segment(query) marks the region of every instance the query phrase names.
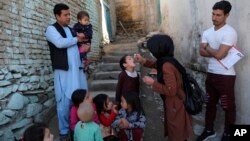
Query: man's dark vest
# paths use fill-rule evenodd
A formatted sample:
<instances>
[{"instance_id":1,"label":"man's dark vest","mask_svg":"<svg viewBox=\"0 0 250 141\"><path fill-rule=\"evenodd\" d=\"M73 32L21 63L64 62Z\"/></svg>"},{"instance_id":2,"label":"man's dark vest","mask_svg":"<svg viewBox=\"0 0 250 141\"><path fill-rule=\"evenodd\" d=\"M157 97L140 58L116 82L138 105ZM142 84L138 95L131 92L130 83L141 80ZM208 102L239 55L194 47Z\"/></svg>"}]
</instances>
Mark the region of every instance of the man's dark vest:
<instances>
[{"instance_id":1,"label":"man's dark vest","mask_svg":"<svg viewBox=\"0 0 250 141\"><path fill-rule=\"evenodd\" d=\"M66 70L67 71L69 67L68 64L67 48L58 48L52 43L48 41L48 44L50 49L50 53L52 64L52 66L53 70L58 69L62 70ZM56 29L61 35L62 37L67 38L66 34L63 28L56 22L56 23L53 24L53 25ZM73 32L72 31L70 27L69 29L71 30L72 36L74 36Z\"/></svg>"}]
</instances>

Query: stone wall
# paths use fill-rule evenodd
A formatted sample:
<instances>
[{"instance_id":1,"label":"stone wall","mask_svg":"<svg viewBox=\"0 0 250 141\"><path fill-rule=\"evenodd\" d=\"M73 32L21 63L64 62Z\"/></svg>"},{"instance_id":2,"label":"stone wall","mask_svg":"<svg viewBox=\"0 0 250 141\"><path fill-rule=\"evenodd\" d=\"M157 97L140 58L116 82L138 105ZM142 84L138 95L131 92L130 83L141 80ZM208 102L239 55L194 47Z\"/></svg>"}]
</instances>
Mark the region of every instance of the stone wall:
<instances>
[{"instance_id":1,"label":"stone wall","mask_svg":"<svg viewBox=\"0 0 250 141\"><path fill-rule=\"evenodd\" d=\"M100 12L99 10L101 6L99 0L85 0L85 2L84 2L86 5L83 9L87 10L89 14L90 18L90 21L93 26L93 35L91 45L91 51L88 55L91 60L98 60L100 57L100 48L101 32L100 33L101 27L100 29L101 21L100 17L99 19ZM82 1L84 0L80 0Z\"/></svg>"},{"instance_id":2,"label":"stone wall","mask_svg":"<svg viewBox=\"0 0 250 141\"><path fill-rule=\"evenodd\" d=\"M146 0L144 1L145 3L145 29L146 33L153 31L155 31L159 30L159 26L157 22L158 21L158 17L157 12L158 12L157 5L157 0Z\"/></svg>"},{"instance_id":3,"label":"stone wall","mask_svg":"<svg viewBox=\"0 0 250 141\"><path fill-rule=\"evenodd\" d=\"M112 37L115 37L116 33L116 31L117 25L116 27L117 23L116 14L115 1L113 0L107 0L107 2L110 7L111 19L112 33Z\"/></svg>"},{"instance_id":4,"label":"stone wall","mask_svg":"<svg viewBox=\"0 0 250 141\"><path fill-rule=\"evenodd\" d=\"M198 71L201 75L196 75L202 84L204 84L204 79L207 63L205 59L199 55L198 51L199 49L199 45L202 33L204 30L212 26L211 14L212 12L212 7L218 0L204 0L202 1L198 0L176 1L169 1L161 0L161 5L162 19L161 30L173 37L175 43L176 51L176 56L185 64L193 69ZM249 75L250 67L250 60L248 56L250 55L250 50L249 46L250 38L250 12L248 7L250 6L250 1L244 0L240 2L236 0L229 0L232 5L232 10L228 19L227 23L235 28L238 34L238 41L237 45L240 50L245 54L245 58L235 65L237 75L235 91L236 100L237 116L237 123L242 124L250 124L250 108L249 110L250 105L249 101L250 97L249 93L250 89L249 85L250 83Z\"/></svg>"},{"instance_id":5,"label":"stone wall","mask_svg":"<svg viewBox=\"0 0 250 141\"><path fill-rule=\"evenodd\" d=\"M144 33L145 31L145 5L144 0L135 0L137 1L131 0L116 0L115 2L116 6L117 24L117 34L125 33L124 32L119 23L120 20L127 31L127 32L132 33L136 33L134 32L140 33Z\"/></svg>"},{"instance_id":6,"label":"stone wall","mask_svg":"<svg viewBox=\"0 0 250 141\"><path fill-rule=\"evenodd\" d=\"M99 27L98 4L98 0L47 0L10 0L6 1L0 1L0 81L0 141L10 141L14 140L14 136L18 139L22 134L25 128L34 122L43 121L47 122L55 113L55 102L53 84L53 75L49 53L49 49L45 40L44 33L47 25L54 23L55 19L53 13L53 8L56 3L63 2L67 4L71 8L72 24L76 23L76 14L81 10L87 9L90 14L90 18L94 31L92 43L92 50L90 56L98 57L99 53L100 36L98 31L100 26Z\"/></svg>"},{"instance_id":7,"label":"stone wall","mask_svg":"<svg viewBox=\"0 0 250 141\"><path fill-rule=\"evenodd\" d=\"M160 21L159 17L158 12L160 13L160 11L157 6L157 3L161 0L135 0L137 1L131 0L117 0L115 1L116 5L117 25L117 34L124 34L124 32L119 22L120 21L121 21L128 33L141 33L143 34L154 31L158 31L160 29L158 21Z\"/></svg>"}]
</instances>

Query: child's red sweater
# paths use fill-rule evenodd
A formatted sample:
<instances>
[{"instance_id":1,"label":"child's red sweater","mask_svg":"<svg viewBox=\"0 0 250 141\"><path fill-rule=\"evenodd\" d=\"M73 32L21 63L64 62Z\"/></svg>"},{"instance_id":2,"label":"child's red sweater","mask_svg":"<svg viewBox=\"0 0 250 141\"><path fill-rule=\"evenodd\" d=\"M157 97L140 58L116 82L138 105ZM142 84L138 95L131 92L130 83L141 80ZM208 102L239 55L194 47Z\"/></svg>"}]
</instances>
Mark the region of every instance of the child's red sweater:
<instances>
[{"instance_id":1,"label":"child's red sweater","mask_svg":"<svg viewBox=\"0 0 250 141\"><path fill-rule=\"evenodd\" d=\"M106 115L104 114L106 113L101 112L103 113L99 114L99 120L102 125L107 126L105 127L111 126L111 125L115 119L115 118L117 114L112 111L108 116Z\"/></svg>"}]
</instances>

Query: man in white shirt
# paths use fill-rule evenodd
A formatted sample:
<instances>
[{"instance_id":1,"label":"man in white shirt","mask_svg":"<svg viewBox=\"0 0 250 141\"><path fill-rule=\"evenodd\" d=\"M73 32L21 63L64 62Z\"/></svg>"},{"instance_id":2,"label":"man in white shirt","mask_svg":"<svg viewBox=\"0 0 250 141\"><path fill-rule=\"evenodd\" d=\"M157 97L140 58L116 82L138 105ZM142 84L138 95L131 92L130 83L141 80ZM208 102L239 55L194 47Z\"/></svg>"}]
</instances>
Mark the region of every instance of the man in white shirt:
<instances>
[{"instance_id":1,"label":"man in white shirt","mask_svg":"<svg viewBox=\"0 0 250 141\"><path fill-rule=\"evenodd\" d=\"M226 20L229 15L232 5L227 1L221 1L216 3L213 7L212 18L213 24L214 26L208 29L203 33L202 40L200 47L200 55L204 57L208 57L209 58L208 62L208 66L206 83L207 101L205 123L205 128L203 132L197 139L197 141L204 141L217 135L214 131L214 122L216 115L216 106L219 100L220 100L222 106L225 113L225 126L223 135L221 140L225 141L229 140L229 125L234 123L236 118L234 88L236 75L233 67L227 69L221 64L217 61L223 59L228 53L231 47L236 45L237 39L237 34L235 30L230 26L226 24Z\"/></svg>"},{"instance_id":2,"label":"man in white shirt","mask_svg":"<svg viewBox=\"0 0 250 141\"><path fill-rule=\"evenodd\" d=\"M54 10L54 14L56 18L56 23L47 27L45 35L49 45L52 64L52 67L54 71L54 80L55 94L57 105L57 112L59 123L60 138L62 141L66 141L70 140L69 131L69 117L71 102L71 96L73 92L77 89L87 89L87 83L85 74L83 72L83 67L81 62L77 45L77 42L81 42L84 38L84 34L78 34L74 37L73 33L68 26L70 22L70 11L68 6L64 4L60 3L55 5Z\"/></svg>"}]
</instances>

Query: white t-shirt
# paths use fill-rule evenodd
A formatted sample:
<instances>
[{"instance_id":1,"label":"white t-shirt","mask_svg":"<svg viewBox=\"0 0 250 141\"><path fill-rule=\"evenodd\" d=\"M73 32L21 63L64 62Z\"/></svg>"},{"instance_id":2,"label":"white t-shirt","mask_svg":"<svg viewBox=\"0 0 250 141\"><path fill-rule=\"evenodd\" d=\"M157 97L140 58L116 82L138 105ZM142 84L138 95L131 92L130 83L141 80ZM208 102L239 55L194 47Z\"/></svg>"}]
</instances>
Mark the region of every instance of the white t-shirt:
<instances>
[{"instance_id":1,"label":"white t-shirt","mask_svg":"<svg viewBox=\"0 0 250 141\"><path fill-rule=\"evenodd\" d=\"M214 29L214 26L204 31L202 38L202 43L208 43L211 48L215 49L219 49L220 45L222 44L230 46L236 45L237 41L237 34L235 30L230 26L226 24L224 26L217 30ZM234 66L228 69L227 69L221 65L217 59L213 57L210 57L208 61L208 69L207 71L211 73L225 75L235 75L235 71Z\"/></svg>"}]
</instances>

